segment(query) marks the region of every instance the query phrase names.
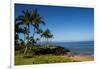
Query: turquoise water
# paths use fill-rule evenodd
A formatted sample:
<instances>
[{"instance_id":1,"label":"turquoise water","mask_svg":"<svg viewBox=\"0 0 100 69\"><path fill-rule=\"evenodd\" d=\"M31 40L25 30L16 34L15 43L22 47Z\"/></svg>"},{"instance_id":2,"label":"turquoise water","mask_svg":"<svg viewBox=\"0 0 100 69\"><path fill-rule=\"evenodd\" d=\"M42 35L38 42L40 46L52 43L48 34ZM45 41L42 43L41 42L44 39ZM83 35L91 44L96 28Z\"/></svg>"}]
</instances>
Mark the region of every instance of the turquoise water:
<instances>
[{"instance_id":1,"label":"turquoise water","mask_svg":"<svg viewBox=\"0 0 100 69\"><path fill-rule=\"evenodd\" d=\"M94 42L92 41L86 41L82 42L60 42L52 43L58 45L70 50L73 54L78 55L94 55Z\"/></svg>"}]
</instances>

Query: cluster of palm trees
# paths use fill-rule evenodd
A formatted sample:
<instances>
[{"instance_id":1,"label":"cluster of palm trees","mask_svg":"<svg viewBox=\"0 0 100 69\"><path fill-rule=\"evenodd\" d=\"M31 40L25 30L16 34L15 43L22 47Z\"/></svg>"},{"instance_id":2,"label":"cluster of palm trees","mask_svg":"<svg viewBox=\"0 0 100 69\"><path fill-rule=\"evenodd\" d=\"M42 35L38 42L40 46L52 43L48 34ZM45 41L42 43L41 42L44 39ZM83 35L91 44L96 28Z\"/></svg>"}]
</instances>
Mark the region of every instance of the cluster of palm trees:
<instances>
[{"instance_id":1,"label":"cluster of palm trees","mask_svg":"<svg viewBox=\"0 0 100 69\"><path fill-rule=\"evenodd\" d=\"M24 52L24 56L27 52L29 48L30 50L29 51L30 53L31 48L37 44L37 40L38 42L43 36L48 42L48 39L53 37L53 36L50 31L51 30L47 29L43 31L40 26L41 25L45 25L45 23L43 17L41 16L40 15L37 10L38 9L33 9L33 11L30 11L27 9L22 11L22 15L17 16L15 19L15 46L19 46L20 43L24 44L25 48ZM23 41L20 37L19 39L19 33L22 33L24 35L24 39ZM30 34L32 31L33 35L31 37ZM34 29L30 29L30 26L34 27L32 28ZM39 37L35 37L35 35L39 35Z\"/></svg>"}]
</instances>

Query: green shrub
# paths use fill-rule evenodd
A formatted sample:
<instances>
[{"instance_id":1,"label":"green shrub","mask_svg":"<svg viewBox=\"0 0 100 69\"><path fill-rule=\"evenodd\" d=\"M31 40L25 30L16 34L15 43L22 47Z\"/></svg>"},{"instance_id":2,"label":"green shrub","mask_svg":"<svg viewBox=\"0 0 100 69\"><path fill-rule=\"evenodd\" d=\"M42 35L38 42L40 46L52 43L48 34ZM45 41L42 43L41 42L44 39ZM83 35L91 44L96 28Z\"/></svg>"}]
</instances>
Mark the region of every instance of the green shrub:
<instances>
[{"instance_id":1,"label":"green shrub","mask_svg":"<svg viewBox=\"0 0 100 69\"><path fill-rule=\"evenodd\" d=\"M63 47L51 45L47 45L49 46L43 46L33 47L32 50L32 54L35 55L44 55L48 54L61 55L66 54L66 52L70 52L70 50L68 49L63 48Z\"/></svg>"}]
</instances>

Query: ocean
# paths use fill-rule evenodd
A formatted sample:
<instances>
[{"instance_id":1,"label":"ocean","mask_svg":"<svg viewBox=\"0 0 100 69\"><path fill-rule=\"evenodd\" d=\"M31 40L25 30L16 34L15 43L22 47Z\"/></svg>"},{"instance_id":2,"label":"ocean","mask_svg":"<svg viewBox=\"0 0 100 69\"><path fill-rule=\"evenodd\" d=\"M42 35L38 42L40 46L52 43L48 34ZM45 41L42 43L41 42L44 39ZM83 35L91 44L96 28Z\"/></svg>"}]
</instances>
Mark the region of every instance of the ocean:
<instances>
[{"instance_id":1,"label":"ocean","mask_svg":"<svg viewBox=\"0 0 100 69\"><path fill-rule=\"evenodd\" d=\"M64 47L64 48L68 49L75 55L89 55L93 56L94 54L94 41L81 41L79 42L54 42L53 44Z\"/></svg>"}]
</instances>

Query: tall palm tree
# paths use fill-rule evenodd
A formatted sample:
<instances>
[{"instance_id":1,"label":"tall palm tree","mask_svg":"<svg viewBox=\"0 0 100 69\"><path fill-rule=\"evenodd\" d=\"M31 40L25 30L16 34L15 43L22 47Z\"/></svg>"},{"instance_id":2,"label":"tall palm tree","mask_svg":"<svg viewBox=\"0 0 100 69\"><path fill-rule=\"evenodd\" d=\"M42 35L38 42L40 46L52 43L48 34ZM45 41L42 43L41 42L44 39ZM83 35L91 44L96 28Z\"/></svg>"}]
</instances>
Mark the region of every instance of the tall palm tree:
<instances>
[{"instance_id":1,"label":"tall palm tree","mask_svg":"<svg viewBox=\"0 0 100 69\"><path fill-rule=\"evenodd\" d=\"M31 45L29 52L29 54L32 48L32 45L34 46L35 42L36 44L39 39L37 41L37 37L35 40L35 34L39 34L42 33L42 29L40 29L40 25L43 24L41 25L45 25L45 22L43 21L43 17L41 17L37 10L38 9L36 9L32 11L31 14L31 25L32 25L34 29L33 32L33 38L34 42L33 40L34 43Z\"/></svg>"},{"instance_id":2,"label":"tall palm tree","mask_svg":"<svg viewBox=\"0 0 100 69\"><path fill-rule=\"evenodd\" d=\"M28 42L29 42L30 23L31 21L30 20L31 18L30 17L31 15L30 13L29 10L26 10L24 11L24 10L22 12L23 15L21 15L16 18L16 21L22 24L22 25L24 25L24 34L27 34L28 37L27 38L28 38ZM27 51L27 44L25 49L24 54L26 54L26 51ZM24 39L27 37L24 37ZM24 42L25 42L25 39ZM24 35L25 36L25 35Z\"/></svg>"},{"instance_id":3,"label":"tall palm tree","mask_svg":"<svg viewBox=\"0 0 100 69\"><path fill-rule=\"evenodd\" d=\"M40 34L41 33L41 29L39 28L40 24L46 25L45 24L44 20L43 22L43 17L40 16L37 10L38 9L36 9L32 11L31 18L31 22L34 28L33 37L34 40L35 33ZM37 33L37 31L38 31L38 32Z\"/></svg>"}]
</instances>

